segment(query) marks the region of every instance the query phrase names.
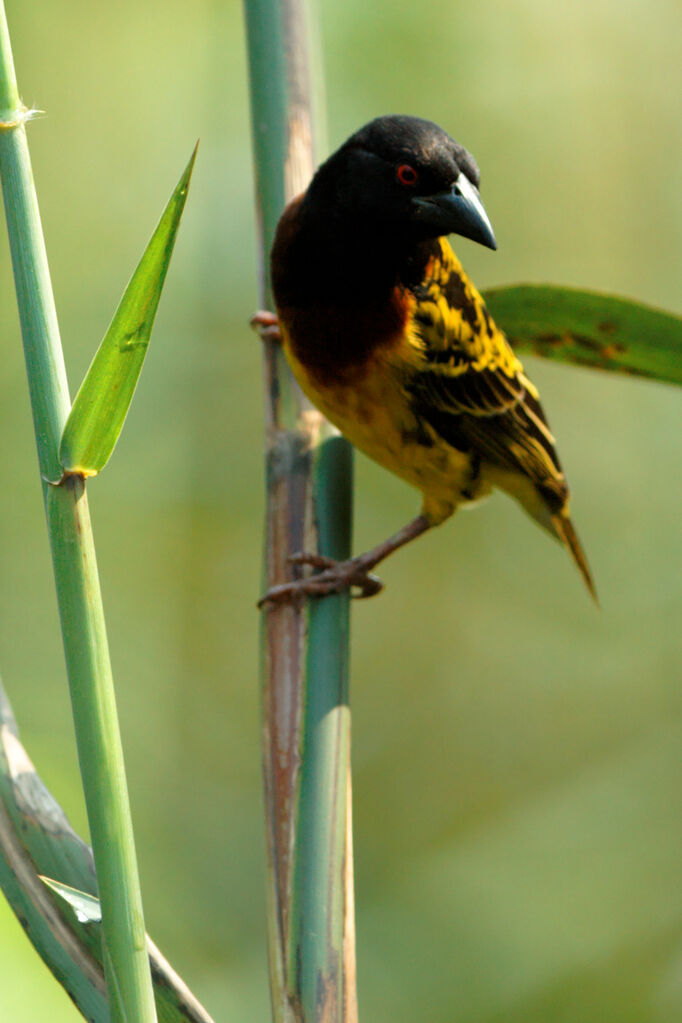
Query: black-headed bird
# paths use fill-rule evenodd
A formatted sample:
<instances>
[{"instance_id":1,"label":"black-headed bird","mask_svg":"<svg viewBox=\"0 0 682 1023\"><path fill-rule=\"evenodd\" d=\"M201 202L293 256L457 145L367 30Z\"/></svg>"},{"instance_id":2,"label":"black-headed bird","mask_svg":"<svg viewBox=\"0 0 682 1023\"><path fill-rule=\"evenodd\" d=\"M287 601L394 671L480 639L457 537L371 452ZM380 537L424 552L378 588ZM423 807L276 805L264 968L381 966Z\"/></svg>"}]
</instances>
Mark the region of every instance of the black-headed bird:
<instances>
[{"instance_id":1,"label":"black-headed bird","mask_svg":"<svg viewBox=\"0 0 682 1023\"><path fill-rule=\"evenodd\" d=\"M590 572L569 514L569 490L536 389L444 237L454 233L496 249L495 237L479 195L480 172L472 156L435 123L411 116L383 116L356 131L317 171L305 193L288 204L279 222L271 254L271 270L277 317L259 313L254 322L280 339L293 373L308 398L355 446L423 492L422 512L398 533L366 553L343 563L304 553L295 559L315 566L316 574L271 588L261 603L305 592L322 595L355 585L367 597L382 587L370 571L392 551L451 516L458 506L478 500L497 486L518 500L533 518L567 546L592 596L596 596Z\"/></svg>"}]
</instances>

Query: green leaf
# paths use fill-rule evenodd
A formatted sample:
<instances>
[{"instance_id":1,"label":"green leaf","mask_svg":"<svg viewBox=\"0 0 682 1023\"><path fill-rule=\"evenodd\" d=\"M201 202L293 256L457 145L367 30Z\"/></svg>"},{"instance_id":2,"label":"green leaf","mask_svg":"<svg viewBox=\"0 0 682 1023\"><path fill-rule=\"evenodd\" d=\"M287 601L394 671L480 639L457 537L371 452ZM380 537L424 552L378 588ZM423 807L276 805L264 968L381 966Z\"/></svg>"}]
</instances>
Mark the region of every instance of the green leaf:
<instances>
[{"instance_id":1,"label":"green leaf","mask_svg":"<svg viewBox=\"0 0 682 1023\"><path fill-rule=\"evenodd\" d=\"M102 918L101 906L98 898L80 890L64 884L41 874L40 879L51 889L68 903L74 911L77 920L81 923L100 923Z\"/></svg>"},{"instance_id":2,"label":"green leaf","mask_svg":"<svg viewBox=\"0 0 682 1023\"><path fill-rule=\"evenodd\" d=\"M102 938L95 868L91 850L71 828L64 812L40 779L23 745L7 697L0 681L0 887L40 956L68 993L84 1017L94 1023L110 1023L112 1016L107 1000L103 963L107 950ZM211 1018L149 938L147 940L159 1023L213 1023ZM65 913L57 913L49 888L64 901ZM109 976L116 974L109 956Z\"/></svg>"},{"instance_id":3,"label":"green leaf","mask_svg":"<svg viewBox=\"0 0 682 1023\"><path fill-rule=\"evenodd\" d=\"M559 361L682 384L682 318L630 300L583 290L547 285L520 285L489 290L483 294L489 310L515 349Z\"/></svg>"},{"instance_id":4,"label":"green leaf","mask_svg":"<svg viewBox=\"0 0 682 1023\"><path fill-rule=\"evenodd\" d=\"M197 151L196 146L191 158L127 287L111 323L76 396L61 439L59 457L64 470L86 476L96 475L106 464L120 435L142 368L185 201Z\"/></svg>"},{"instance_id":5,"label":"green leaf","mask_svg":"<svg viewBox=\"0 0 682 1023\"><path fill-rule=\"evenodd\" d=\"M102 918L101 904L98 898L80 890L64 884L46 876L39 875L41 881L64 900L71 907L79 924L101 924ZM106 941L102 941L103 958L107 964L107 993L110 1005L112 1019L126 1020L125 1002L122 997L115 964L110 954ZM117 1008L115 1013L111 1002L116 996ZM112 986L111 977L114 982Z\"/></svg>"}]
</instances>

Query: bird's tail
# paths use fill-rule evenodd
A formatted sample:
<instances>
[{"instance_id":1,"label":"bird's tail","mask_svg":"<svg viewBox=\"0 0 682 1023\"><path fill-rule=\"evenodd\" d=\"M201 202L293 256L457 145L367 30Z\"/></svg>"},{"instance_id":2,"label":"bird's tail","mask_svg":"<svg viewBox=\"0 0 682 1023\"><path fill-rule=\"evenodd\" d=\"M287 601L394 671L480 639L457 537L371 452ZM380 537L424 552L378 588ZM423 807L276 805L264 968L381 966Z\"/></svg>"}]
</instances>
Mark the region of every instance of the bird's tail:
<instances>
[{"instance_id":1,"label":"bird's tail","mask_svg":"<svg viewBox=\"0 0 682 1023\"><path fill-rule=\"evenodd\" d=\"M562 512L551 515L552 526L559 538L569 550L595 603L599 606L596 590L584 552L568 513Z\"/></svg>"},{"instance_id":2,"label":"bird's tail","mask_svg":"<svg viewBox=\"0 0 682 1023\"><path fill-rule=\"evenodd\" d=\"M528 478L517 473L496 471L494 475L489 472L492 482L520 502L527 512L545 529L567 547L584 580L590 594L599 607L599 602L587 560L570 518L569 509L568 489L561 479L563 486L550 493L545 492ZM558 506L560 510L552 512Z\"/></svg>"}]
</instances>

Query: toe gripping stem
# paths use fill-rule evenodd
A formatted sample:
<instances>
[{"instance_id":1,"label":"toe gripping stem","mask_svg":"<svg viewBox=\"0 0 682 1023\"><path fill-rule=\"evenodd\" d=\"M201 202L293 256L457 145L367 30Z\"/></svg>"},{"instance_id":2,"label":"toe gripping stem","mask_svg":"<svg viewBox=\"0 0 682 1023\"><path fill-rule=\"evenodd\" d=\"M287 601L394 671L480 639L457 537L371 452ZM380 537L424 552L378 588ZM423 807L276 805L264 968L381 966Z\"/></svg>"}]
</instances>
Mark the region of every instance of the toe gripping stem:
<instances>
[{"instance_id":1,"label":"toe gripping stem","mask_svg":"<svg viewBox=\"0 0 682 1023\"><path fill-rule=\"evenodd\" d=\"M376 576L371 574L361 557L340 562L316 553L300 552L289 557L288 561L292 564L300 566L308 565L317 571L306 577L271 587L258 602L258 608L268 604L294 600L308 596L320 597L355 589L360 591L351 595L360 599L375 595L383 589L383 582Z\"/></svg>"},{"instance_id":2,"label":"toe gripping stem","mask_svg":"<svg viewBox=\"0 0 682 1023\"><path fill-rule=\"evenodd\" d=\"M258 332L262 340L267 341L281 342L281 333L277 316L273 313L265 310L258 310L251 318L249 322L251 327Z\"/></svg>"}]
</instances>

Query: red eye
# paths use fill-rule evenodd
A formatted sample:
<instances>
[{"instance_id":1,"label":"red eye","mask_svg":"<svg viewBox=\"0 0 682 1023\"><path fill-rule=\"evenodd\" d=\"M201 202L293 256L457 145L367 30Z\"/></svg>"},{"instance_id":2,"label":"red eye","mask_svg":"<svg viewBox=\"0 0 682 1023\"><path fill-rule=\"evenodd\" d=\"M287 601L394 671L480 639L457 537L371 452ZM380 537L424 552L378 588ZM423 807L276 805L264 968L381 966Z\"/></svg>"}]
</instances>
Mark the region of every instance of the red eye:
<instances>
[{"instance_id":1,"label":"red eye","mask_svg":"<svg viewBox=\"0 0 682 1023\"><path fill-rule=\"evenodd\" d=\"M418 174L415 168L410 165L405 164L399 166L397 170L397 177L400 183L407 186L412 186L416 185L418 178Z\"/></svg>"}]
</instances>

